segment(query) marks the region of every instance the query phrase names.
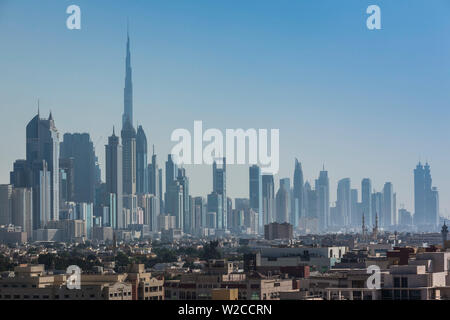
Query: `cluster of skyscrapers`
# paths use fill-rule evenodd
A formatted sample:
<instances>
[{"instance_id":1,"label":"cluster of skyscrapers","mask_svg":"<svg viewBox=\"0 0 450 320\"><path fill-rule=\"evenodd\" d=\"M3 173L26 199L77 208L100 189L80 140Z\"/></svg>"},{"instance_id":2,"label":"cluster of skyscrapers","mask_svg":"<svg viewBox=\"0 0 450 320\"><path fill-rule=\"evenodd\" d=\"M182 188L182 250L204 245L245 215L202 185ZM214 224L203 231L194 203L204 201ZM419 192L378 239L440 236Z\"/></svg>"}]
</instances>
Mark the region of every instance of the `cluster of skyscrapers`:
<instances>
[{"instance_id":1,"label":"cluster of skyscrapers","mask_svg":"<svg viewBox=\"0 0 450 320\"><path fill-rule=\"evenodd\" d=\"M350 231L359 228L363 219L369 225L375 225L377 220L382 228L414 225L424 228L434 229L439 224L439 209L438 190L432 186L430 166L419 164L414 171L415 216L404 209L397 210L397 200L392 183L386 182L381 192L374 192L370 178L363 179L361 183L361 201L357 189L353 189L349 178L339 180L337 187L337 202L333 205L330 201L330 184L327 170L323 169L313 184L304 180L302 164L296 158L292 186L289 178L281 179L276 193L273 175L262 175L259 167L255 165L249 168L249 198L235 200L235 205L227 195L227 166L225 158L215 161L212 168L213 190L206 198L191 196L186 170L177 166L170 154L165 164L165 189L163 189L163 169L158 167L158 159L153 146L150 163L147 138L143 126L133 127L133 93L130 40L128 35L126 54L126 72L124 94L124 109L120 138L114 127L105 149L105 182L101 181L100 169L94 147L89 134L65 134L62 143L51 112L47 119L41 119L39 112L26 126L26 159L15 161L10 177L10 184L0 186L0 225L17 225L32 238L42 238L50 227L59 228L58 221L83 221L84 236L91 237L93 227L117 230L138 230L145 234L165 230L178 230L185 233L201 236L230 232L252 234L263 233L264 226L274 222L283 223L288 222L298 231L304 233L322 233L330 231Z\"/></svg>"}]
</instances>

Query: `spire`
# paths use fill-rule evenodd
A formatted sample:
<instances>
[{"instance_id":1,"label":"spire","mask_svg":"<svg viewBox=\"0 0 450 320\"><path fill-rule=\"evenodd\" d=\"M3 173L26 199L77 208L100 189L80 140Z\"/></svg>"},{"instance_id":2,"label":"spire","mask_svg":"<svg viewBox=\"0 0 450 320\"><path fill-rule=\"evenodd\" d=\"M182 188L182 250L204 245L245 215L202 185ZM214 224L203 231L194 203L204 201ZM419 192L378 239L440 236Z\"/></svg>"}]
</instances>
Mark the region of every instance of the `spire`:
<instances>
[{"instance_id":1,"label":"spire","mask_svg":"<svg viewBox=\"0 0 450 320\"><path fill-rule=\"evenodd\" d=\"M37 114L39 118L40 116L40 100L38 97L38 111Z\"/></svg>"},{"instance_id":2,"label":"spire","mask_svg":"<svg viewBox=\"0 0 450 320\"><path fill-rule=\"evenodd\" d=\"M47 120L53 120L52 112L50 109L49 119Z\"/></svg>"},{"instance_id":3,"label":"spire","mask_svg":"<svg viewBox=\"0 0 450 320\"><path fill-rule=\"evenodd\" d=\"M132 125L133 121L133 92L132 77L131 56L130 43L129 28L129 24L127 20L127 33L126 56L125 84L124 91L124 111L122 119L122 125L124 126L128 120L129 120Z\"/></svg>"},{"instance_id":4,"label":"spire","mask_svg":"<svg viewBox=\"0 0 450 320\"><path fill-rule=\"evenodd\" d=\"M153 149L153 155L155 155L155 147L154 143L152 147Z\"/></svg>"},{"instance_id":5,"label":"spire","mask_svg":"<svg viewBox=\"0 0 450 320\"><path fill-rule=\"evenodd\" d=\"M115 126L113 126L113 134L111 135L115 136Z\"/></svg>"}]
</instances>

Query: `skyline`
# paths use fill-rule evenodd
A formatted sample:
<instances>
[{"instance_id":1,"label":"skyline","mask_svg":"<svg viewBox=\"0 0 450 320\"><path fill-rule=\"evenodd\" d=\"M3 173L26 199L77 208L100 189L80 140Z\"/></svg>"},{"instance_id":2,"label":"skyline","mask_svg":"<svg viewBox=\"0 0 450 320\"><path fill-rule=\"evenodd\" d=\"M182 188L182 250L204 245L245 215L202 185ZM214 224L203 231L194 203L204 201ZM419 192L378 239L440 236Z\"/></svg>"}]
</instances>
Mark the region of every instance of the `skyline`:
<instances>
[{"instance_id":1,"label":"skyline","mask_svg":"<svg viewBox=\"0 0 450 320\"><path fill-rule=\"evenodd\" d=\"M389 128L389 124L399 128L397 132L390 132L390 135L387 135L390 141L383 140L383 137L374 137L377 134L382 132L386 134L383 130L367 134L364 129L370 129L375 124L366 122L364 123L358 123L362 115L358 113L365 110L354 110L356 102L346 111L354 116L349 123L359 126L361 131L344 130L345 132L333 132L333 129L341 129L349 124L345 121L336 127L332 126L323 128L323 132L316 132L318 124L323 125L323 122L317 119L313 120L315 111L320 114L326 109L324 105L319 106L317 111L306 108L297 113L293 113L293 110L285 110L287 119L283 118L280 113L271 114L270 110L257 109L258 111L262 111L264 119L254 118L258 102L250 94L246 97L244 96L244 101L238 102L236 107L232 104L231 110L245 106L245 97L251 101L249 105L251 106L249 114L242 112L236 117L236 114L232 115L230 120L220 112L222 111L220 104L224 107L224 101L216 100L220 93L218 92L215 95L205 97L203 94L205 92L198 88L190 93L196 96L190 98L193 99L189 102L194 103L194 101L203 101L203 105L211 103L209 107L193 109L192 115L183 114L184 105L182 100L172 105L172 109L169 110L169 113L174 110L183 118L182 122L166 114L166 117L162 117L168 121L162 121L163 123L154 123L161 122L154 119L151 121L141 115L165 114L167 111L155 107L156 103L170 103L170 91L178 91L184 88L186 91L190 91L186 82L186 86L182 85L172 86L168 82L155 88L164 88L159 92L160 95L153 99L152 93L158 95L157 90L152 90L152 93L146 94L143 89L145 85L143 82L143 74L139 72L142 68L150 68L143 63L142 57L151 51L139 49L145 41L139 41L139 39L143 39L142 32L131 23L131 43L132 56L135 57L132 64L134 73L135 96L134 111L136 118L139 119L139 124L143 126L149 140L149 145L155 144L157 153L160 157L160 168L173 145L170 141L170 134L164 135L163 132L170 131L172 128L191 128L193 121L200 116L204 116L202 119L206 122L208 127L242 128L263 127L274 128L279 125L280 130L281 157L280 157L280 174L274 179L277 186L279 178L292 177L294 172L294 159L297 158L302 162L305 181L312 183L317 178L320 169L325 161L326 169L330 172L330 187L332 191L330 195L332 203L336 199L335 186L337 186L337 181L350 176L353 187L357 186L359 191L362 178L371 177L375 190L380 191L383 184L388 181L392 182L398 195L398 207L401 208L403 202L408 210L413 212L413 175L412 172L419 159L425 162L426 156L416 157L412 153L412 149L419 153L426 153L432 166L433 179L434 183L438 187L441 195L441 213L448 216L449 201L448 197L449 183L449 174L444 168L450 157L444 145L439 150L435 144L441 144L441 140L437 142L435 132L442 130L442 142L445 141L445 135L448 136L448 133L445 130L446 128L439 126L445 126L445 115L449 112L442 107L442 110L439 110L439 106L443 106L448 95L446 92L439 92L442 98L433 109L436 112L430 115L438 121L430 121L429 128L434 127L435 131L431 133L423 131L420 137L417 132L408 130L409 140L404 136L406 132L402 131L403 121L396 122L392 120L401 119L398 113L393 119L384 119L382 123ZM102 167L102 172L104 172L104 151L103 149L109 135L112 133L112 123L116 125L120 123L120 116L123 109L123 100L120 98L121 88L115 92L117 88L123 86L123 61L124 61L123 41L117 39L123 39L124 30L127 30L121 26L123 30L117 33L117 37L113 37L114 46L120 46L122 48L116 52L109 52L104 58L111 58L111 65L114 64L113 70L120 70L119 77L99 74L97 80L103 79L103 81L110 80L112 76L114 85L101 82L95 84L100 84L98 94L87 94L90 90L88 87L93 84L86 78L86 87L73 97L72 88L77 81L67 83L66 87L62 84L64 81L56 81L57 84L56 88L61 89L62 92L57 92L57 90L50 90L50 88L38 90L41 83L36 83L34 88L33 85L29 83L26 84L32 87L33 90L24 90L23 96L21 96L16 103L11 103L7 105L16 106L11 109L11 117L18 119L12 126L6 117L2 117L0 124L3 132L8 132L8 128L15 134L12 140L14 143L5 145L5 139L2 139L0 146L4 149L12 150L6 156L3 156L0 163L0 183L8 183L8 176L12 168L12 164L15 159L24 158L23 145L25 133L24 130L17 130L29 121L37 108L35 100L31 102L33 93L40 93L38 96L41 99L41 113L44 114L47 109L52 109L57 127L61 135L67 132L89 132L96 148L96 152ZM203 168L191 168L191 166L186 166L188 175L191 177L191 192L194 195L202 194L204 196L212 190L210 172L211 166L202 166ZM228 194L235 199L239 194L241 197L248 197L247 177L244 184L239 178L244 171L246 177L248 176L248 166L234 168L233 165L228 168ZM290 116L291 113L300 117L306 114L307 116L309 111L313 117L305 117L315 124L309 130L304 129L306 133L312 129L316 129L314 137L306 136L310 139L298 141L298 133L295 134L292 131L296 131L298 123L289 125L286 122L292 121ZM17 90L21 91L17 77L21 77L17 75L24 71L18 69L17 72L7 73L13 77L8 79L2 79L1 95L6 101L13 101L14 95L17 94ZM394 148L390 153L384 155L380 150L384 150L385 147L377 146L370 148L368 145L358 145L364 137L367 141L378 142L383 141L391 148L400 143L405 151L402 152ZM93 103L92 101L84 105L83 101L91 99L104 106L109 101L114 100L114 110L106 111L105 106L99 111L92 108ZM370 163L371 156L376 156L377 159L391 159L391 154L403 157L384 166L378 162ZM322 115L326 125L329 125L327 121L335 122L336 116L339 121L346 117L340 118L334 109L327 109L328 115ZM415 117L421 118L420 115L413 112L421 113L416 109L418 105L410 110L410 114L402 114L403 117L409 116L405 122L409 124L408 120L414 124ZM82 36L70 33L61 26L61 29L67 38L76 38L76 42L83 43ZM82 70L88 67L83 67L82 59L77 60L73 55L70 62L74 62L78 69L80 69L80 76L83 77ZM361 148L361 153L358 153L358 161L348 160L348 155L354 155L354 144ZM0 8L8 9L20 7L20 5L11 4L9 1L0 1ZM238 83L230 88L236 90L233 99L238 99L244 93L238 89L240 79L235 79ZM206 72L216 72L212 74L226 75L224 70L214 70L207 60ZM12 67L12 64L24 62L23 59L27 59L25 52L22 52L24 56L16 58L16 61L12 61L11 65L8 63L4 66L7 69ZM51 74L64 75L64 72L57 73L58 63L48 65ZM164 75L163 72L152 72L151 76L157 84L159 77ZM91 115L84 119L82 113L75 109L70 109L76 105L80 111L89 111ZM437 85L445 87L446 82L448 84L448 79L436 79ZM422 95L419 93L410 98L414 100L426 98L427 95L423 92ZM194 85L205 85L204 80L208 79L196 79L198 82L194 82ZM337 94L337 88L330 88L325 86L331 94ZM5 56L1 61L7 61L8 50L0 54ZM404 98L405 91L399 94L393 100ZM86 2L79 1L80 7L90 7ZM225 120L222 125L215 125L218 124L217 118L223 118ZM327 156L323 149L330 150L332 148L336 149ZM60 103L66 99L74 98L74 102ZM46 101L52 101L56 104L51 108L45 106L51 103ZM251 77L255 70L252 67L247 76ZM431 141L426 141L429 134L436 139ZM344 99L335 105L350 103ZM4 24L3 16L0 16L0 26ZM199 60L196 66L206 66ZM423 139L423 141L419 140L416 146L413 139ZM104 61L94 60L92 63L104 63ZM157 50L162 50L156 46L153 48L152 44L149 47ZM322 95L317 101L324 103ZM350 89L359 86L354 82ZM17 85L16 91L12 90L12 85ZM340 93L343 96L350 93L346 91ZM89 28L89 20L83 24ZM147 108L142 107L149 104L154 107ZM31 71L30 76L39 77ZM0 28L3 37L5 28ZM363 15L361 14L361 27L363 24ZM298 143L298 146L294 148L291 144ZM367 93L364 90L360 93L363 96ZM270 109L270 103L266 103L265 106ZM251 84L244 87L253 89ZM102 92L107 93L109 97L103 96ZM115 62L112 61L119 56L121 57ZM293 106L292 100L287 106ZM287 150L287 146L296 150ZM372 37L372 34L367 33L367 37ZM218 91L220 84L214 88ZM71 73L62 77L70 77ZM192 4L186 6L191 9ZM159 60L151 62L157 64ZM281 126L281 123L285 123L285 127ZM86 31L82 30L80 34L83 34ZM404 67L408 68L409 65L405 64ZM214 107L215 102L219 108ZM100 113L103 115L98 117L97 114ZM308 74L306 77L308 79L311 74ZM214 116L213 111L218 111ZM4 81L16 79L16 81ZM186 98L186 92L182 92ZM347 157L343 157L343 154L347 154ZM95 72L90 73L93 77ZM266 61L262 59L261 64ZM83 89L84 86L77 85ZM369 115L374 116L376 121L376 116L372 114ZM405 86L410 85L411 83L405 84ZM95 9L95 5L90 8ZM8 14L8 19L12 15ZM431 63L433 67L438 67ZM177 70L172 70L175 74ZM169 76L165 80L170 80ZM320 86L315 89L320 90ZM115 100L119 94L119 99ZM143 100L148 100L143 104ZM406 107L403 105L399 109ZM389 120L393 121L393 123L389 123ZM408 159L407 163L403 159ZM100 68L97 71L101 73ZM361 74L355 73L361 77ZM162 132L155 135L156 132ZM337 145L334 143L341 142ZM67 53L65 48L63 51ZM378 63L382 63L381 59ZM281 86L276 88L279 90ZM257 89L255 93L260 91ZM7 134L3 134L4 138ZM59 31L54 33L59 34ZM271 67L276 67L276 64ZM385 92L380 92L386 95ZM22 119L27 119L22 122ZM73 123L68 123L73 120ZM361 165L358 162L364 163ZM140 21L139 16L137 20ZM339 72L334 75L337 76ZM424 80L431 80L428 78ZM297 104L302 105L301 102ZM324 158L321 160L317 158ZM388 95L393 93L389 92Z\"/></svg>"}]
</instances>

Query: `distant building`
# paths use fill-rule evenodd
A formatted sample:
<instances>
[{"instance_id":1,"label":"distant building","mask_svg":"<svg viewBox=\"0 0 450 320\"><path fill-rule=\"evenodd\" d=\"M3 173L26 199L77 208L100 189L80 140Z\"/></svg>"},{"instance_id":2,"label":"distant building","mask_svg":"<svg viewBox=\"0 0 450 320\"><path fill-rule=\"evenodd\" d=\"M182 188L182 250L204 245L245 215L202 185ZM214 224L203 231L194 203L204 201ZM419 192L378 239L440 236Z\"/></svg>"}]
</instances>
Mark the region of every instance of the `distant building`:
<instances>
[{"instance_id":1,"label":"distant building","mask_svg":"<svg viewBox=\"0 0 450 320\"><path fill-rule=\"evenodd\" d=\"M293 237L293 227L291 224L287 223L270 223L272 224L265 225L265 230L264 235L266 240L285 239L292 239Z\"/></svg>"}]
</instances>

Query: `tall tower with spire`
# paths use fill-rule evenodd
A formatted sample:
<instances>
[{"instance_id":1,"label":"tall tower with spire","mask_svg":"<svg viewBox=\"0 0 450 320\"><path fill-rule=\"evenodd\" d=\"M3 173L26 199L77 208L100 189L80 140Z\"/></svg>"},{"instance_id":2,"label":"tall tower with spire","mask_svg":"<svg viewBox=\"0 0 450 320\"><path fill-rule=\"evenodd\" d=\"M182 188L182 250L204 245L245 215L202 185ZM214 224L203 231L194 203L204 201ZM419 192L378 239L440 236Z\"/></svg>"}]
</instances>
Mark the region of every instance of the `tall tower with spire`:
<instances>
[{"instance_id":1,"label":"tall tower with spire","mask_svg":"<svg viewBox=\"0 0 450 320\"><path fill-rule=\"evenodd\" d=\"M124 97L124 111L122 119L122 124L124 127L128 120L133 125L133 95L132 72L131 61L130 42L129 31L127 26L127 37L126 60L126 74L125 78Z\"/></svg>"}]
</instances>

